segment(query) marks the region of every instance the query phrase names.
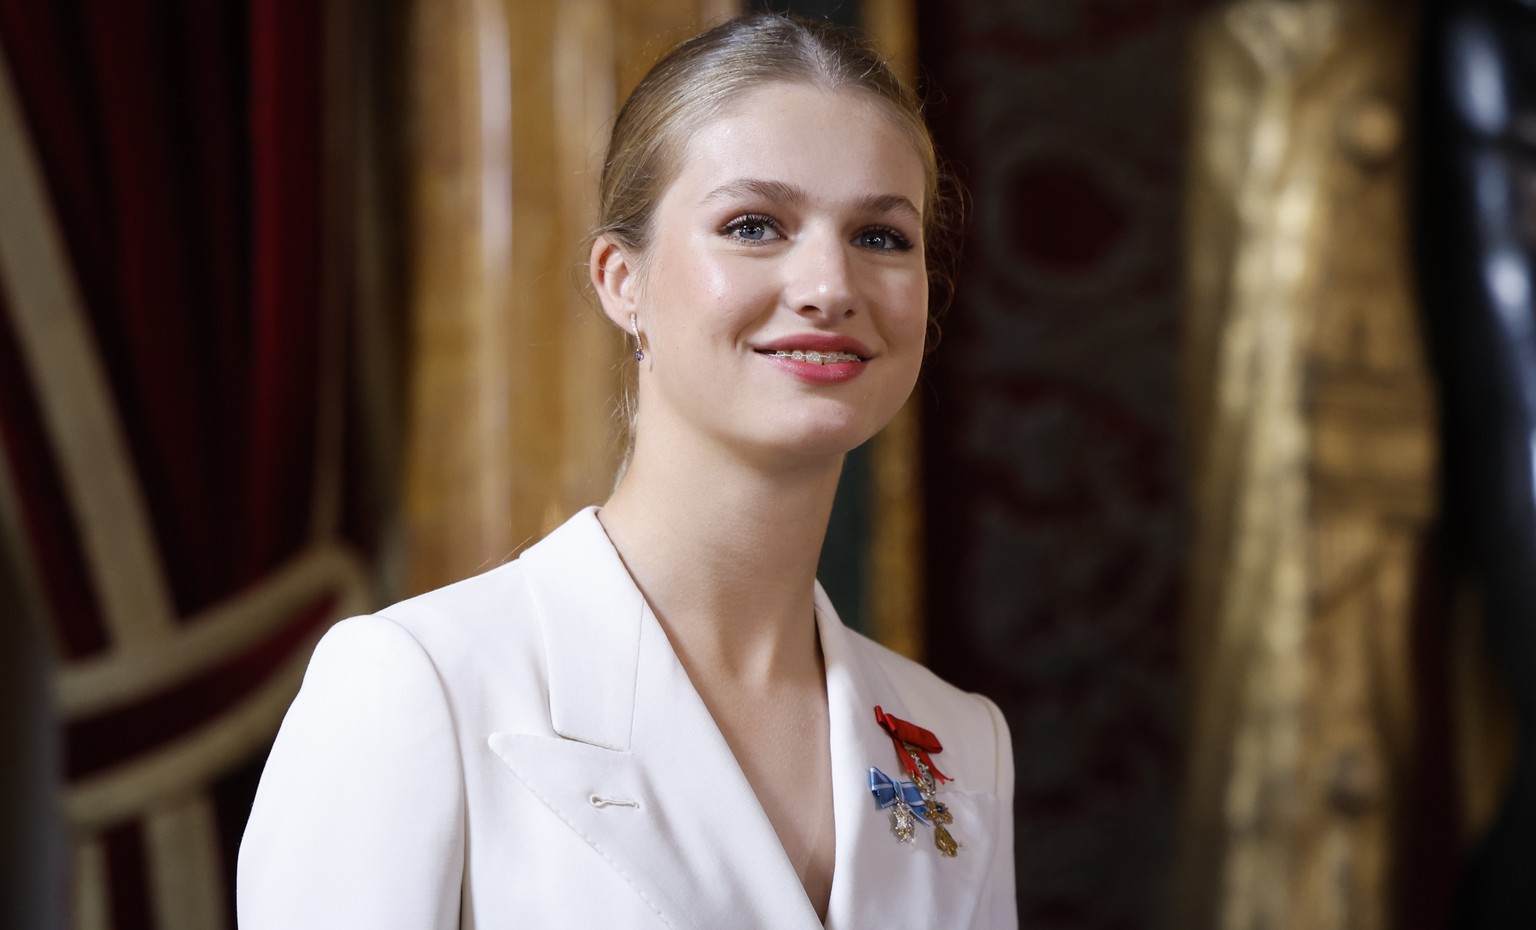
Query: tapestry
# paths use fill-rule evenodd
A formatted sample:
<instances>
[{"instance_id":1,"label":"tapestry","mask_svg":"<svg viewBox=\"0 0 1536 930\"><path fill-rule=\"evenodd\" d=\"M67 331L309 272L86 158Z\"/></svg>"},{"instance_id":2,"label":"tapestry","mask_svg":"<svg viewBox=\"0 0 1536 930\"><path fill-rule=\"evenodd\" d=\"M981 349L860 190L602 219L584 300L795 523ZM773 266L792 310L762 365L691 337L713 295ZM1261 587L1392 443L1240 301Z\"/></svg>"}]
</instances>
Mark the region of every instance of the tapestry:
<instances>
[{"instance_id":1,"label":"tapestry","mask_svg":"<svg viewBox=\"0 0 1536 930\"><path fill-rule=\"evenodd\" d=\"M1015 749L1017 878L1021 925L1052 930L1162 926L1166 917L1181 787L1180 590L1185 569L1176 409L1180 214L1184 169L1186 36L1202 3L1186 0L1014 3L963 0L919 6L919 50L931 118L943 152L970 193L969 220L956 299L923 382L929 573L927 656L941 676L996 699L1009 720Z\"/></svg>"}]
</instances>

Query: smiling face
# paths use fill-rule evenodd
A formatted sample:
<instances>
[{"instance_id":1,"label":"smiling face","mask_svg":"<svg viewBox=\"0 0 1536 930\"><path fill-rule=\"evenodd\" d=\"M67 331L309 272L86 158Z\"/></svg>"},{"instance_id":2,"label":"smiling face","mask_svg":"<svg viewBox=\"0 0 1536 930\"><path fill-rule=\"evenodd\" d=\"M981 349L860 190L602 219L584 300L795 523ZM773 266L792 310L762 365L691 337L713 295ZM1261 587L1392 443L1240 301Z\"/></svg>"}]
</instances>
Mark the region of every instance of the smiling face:
<instances>
[{"instance_id":1,"label":"smiling face","mask_svg":"<svg viewBox=\"0 0 1536 930\"><path fill-rule=\"evenodd\" d=\"M927 280L923 252L924 166L908 134L881 106L859 92L777 82L743 96L726 114L705 123L687 141L677 174L657 204L645 255L629 255L601 238L593 250L593 279L608 316L627 330L633 313L644 338L646 358L640 363L637 450L653 440L673 450L700 441L755 458L837 456L868 439L895 415L915 384L922 357L927 313Z\"/></svg>"}]
</instances>

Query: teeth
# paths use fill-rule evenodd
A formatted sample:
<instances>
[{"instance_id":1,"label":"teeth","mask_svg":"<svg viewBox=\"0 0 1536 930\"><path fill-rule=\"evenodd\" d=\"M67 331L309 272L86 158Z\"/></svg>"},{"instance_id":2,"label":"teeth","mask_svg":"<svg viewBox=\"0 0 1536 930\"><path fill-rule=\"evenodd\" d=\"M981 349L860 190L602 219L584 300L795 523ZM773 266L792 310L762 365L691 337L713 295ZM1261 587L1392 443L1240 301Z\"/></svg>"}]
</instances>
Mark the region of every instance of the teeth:
<instances>
[{"instance_id":1,"label":"teeth","mask_svg":"<svg viewBox=\"0 0 1536 930\"><path fill-rule=\"evenodd\" d=\"M795 350L779 350L768 353L771 357L787 358L822 365L845 362L856 362L860 360L858 355L847 352L830 352Z\"/></svg>"}]
</instances>

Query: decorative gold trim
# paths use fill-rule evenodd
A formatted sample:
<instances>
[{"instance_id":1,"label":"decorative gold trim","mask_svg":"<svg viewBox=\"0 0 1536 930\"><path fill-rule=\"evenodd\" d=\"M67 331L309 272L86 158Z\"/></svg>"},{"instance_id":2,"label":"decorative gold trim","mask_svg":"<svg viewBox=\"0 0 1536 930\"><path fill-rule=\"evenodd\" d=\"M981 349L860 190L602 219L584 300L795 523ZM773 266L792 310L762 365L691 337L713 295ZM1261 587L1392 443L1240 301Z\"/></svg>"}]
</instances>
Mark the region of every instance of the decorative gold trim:
<instances>
[{"instance_id":1,"label":"decorative gold trim","mask_svg":"<svg viewBox=\"0 0 1536 930\"><path fill-rule=\"evenodd\" d=\"M228 926L223 858L218 839L218 825L213 806L205 791L197 791L187 796L165 803L148 812L144 818L147 878L159 930L225 930Z\"/></svg>"},{"instance_id":2,"label":"decorative gold trim","mask_svg":"<svg viewBox=\"0 0 1536 930\"><path fill-rule=\"evenodd\" d=\"M1199 200L1192 208L1190 331L1200 338L1221 338L1193 359L1212 368L1194 383L1217 399L1195 436L1195 595L1205 602L1191 631L1194 716L1188 839L1210 868L1186 864L1189 882L1203 882L1209 890L1193 897L1214 905L1209 927L1238 927L1255 921L1291 926L1289 845L1276 836L1285 799L1303 758L1304 649L1308 615L1307 429L1302 417L1302 352L1309 341L1296 312L1308 293L1308 236L1316 220L1316 160L1289 157L1302 140L1290 128L1295 84L1272 72L1242 102L1208 79L1200 89L1204 123L1193 130L1192 162L1231 201L1240 235L1199 220L1210 215L1210 204ZM1230 41L1259 64L1289 59L1239 45L1245 33L1233 28ZM1202 274L1206 263L1232 269L1231 280L1219 282ZM1197 240L1201 233L1221 235L1224 245ZM1218 149L1243 139L1241 153ZM1198 184L1193 196L1212 196Z\"/></svg>"},{"instance_id":3,"label":"decorative gold trim","mask_svg":"<svg viewBox=\"0 0 1536 930\"><path fill-rule=\"evenodd\" d=\"M1435 409L1413 307L1402 193L1407 167L1381 124L1398 118L1410 95L1412 22L1392 3L1345 0L1243 0L1209 11L1195 31L1186 236L1186 398L1191 439L1192 575L1189 589L1190 751L1174 924L1190 930L1256 926L1369 929L1394 926L1394 874L1415 736L1411 628L1415 572L1435 509ZM1363 107L1376 125L1348 136Z\"/></svg>"},{"instance_id":4,"label":"decorative gold trim","mask_svg":"<svg viewBox=\"0 0 1536 930\"><path fill-rule=\"evenodd\" d=\"M57 458L105 618L116 648L131 648L164 640L174 632L175 608L159 557L158 544L80 297L60 231L52 212L42 171L28 143L30 135L9 77L9 65L0 49L0 205L0 285L7 288L10 314Z\"/></svg>"}]
</instances>

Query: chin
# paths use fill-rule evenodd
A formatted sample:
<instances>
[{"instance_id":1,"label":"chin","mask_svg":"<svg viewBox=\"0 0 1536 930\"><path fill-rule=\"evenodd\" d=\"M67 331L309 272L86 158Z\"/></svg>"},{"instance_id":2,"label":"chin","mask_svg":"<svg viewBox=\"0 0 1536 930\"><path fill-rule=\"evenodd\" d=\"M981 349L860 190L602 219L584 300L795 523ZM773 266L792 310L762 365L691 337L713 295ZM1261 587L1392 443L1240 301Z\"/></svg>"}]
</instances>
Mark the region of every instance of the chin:
<instances>
[{"instance_id":1,"label":"chin","mask_svg":"<svg viewBox=\"0 0 1536 930\"><path fill-rule=\"evenodd\" d=\"M803 421L772 432L772 436L760 436L759 446L764 453L806 461L841 457L871 439L885 424L885 420L875 423L860 419L837 421L821 419L813 422Z\"/></svg>"}]
</instances>

